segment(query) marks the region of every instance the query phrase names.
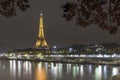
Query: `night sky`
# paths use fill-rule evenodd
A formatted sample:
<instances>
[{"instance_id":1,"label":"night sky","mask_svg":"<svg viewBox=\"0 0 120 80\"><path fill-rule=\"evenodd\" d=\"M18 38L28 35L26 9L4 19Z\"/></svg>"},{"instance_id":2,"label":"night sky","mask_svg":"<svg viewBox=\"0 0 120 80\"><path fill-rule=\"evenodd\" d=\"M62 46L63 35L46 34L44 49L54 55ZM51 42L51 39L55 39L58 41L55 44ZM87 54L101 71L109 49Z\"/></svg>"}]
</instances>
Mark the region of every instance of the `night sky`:
<instances>
[{"instance_id":1,"label":"night sky","mask_svg":"<svg viewBox=\"0 0 120 80\"><path fill-rule=\"evenodd\" d=\"M60 46L64 46L74 44L86 44L94 43L113 42L120 42L120 29L119 29L117 34L116 35L112 35L108 33L110 32L104 31L97 26L95 25L89 25L91 26L86 28L82 28L80 27L75 25L75 21L73 20L69 22L68 22L63 18L62 17L62 9L59 7L66 2L64 1L68 1L66 0L29 0L31 1L30 3L31 7L25 12L17 11L17 15L15 17L7 18L3 16L0 16L0 47L1 49L16 48L29 48L34 46L37 38L38 29L39 25L39 17L41 12L43 13L44 23L44 27L46 39L48 44L51 46L55 45Z\"/></svg>"}]
</instances>

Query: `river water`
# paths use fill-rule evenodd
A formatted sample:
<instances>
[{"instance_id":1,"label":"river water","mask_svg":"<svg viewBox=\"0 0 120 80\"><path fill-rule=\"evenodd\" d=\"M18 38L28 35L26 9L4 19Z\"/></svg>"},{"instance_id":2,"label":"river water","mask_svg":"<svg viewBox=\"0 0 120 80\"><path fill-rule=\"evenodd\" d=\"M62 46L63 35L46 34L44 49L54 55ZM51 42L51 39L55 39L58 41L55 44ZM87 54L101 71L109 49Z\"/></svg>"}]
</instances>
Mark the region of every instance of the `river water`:
<instances>
[{"instance_id":1,"label":"river water","mask_svg":"<svg viewBox=\"0 0 120 80\"><path fill-rule=\"evenodd\" d=\"M74 64L58 63L39 62L20 61L10 60L1 60L0 63L0 80L109 80L112 76L120 73L120 67L118 66L99 65L88 65Z\"/></svg>"}]
</instances>

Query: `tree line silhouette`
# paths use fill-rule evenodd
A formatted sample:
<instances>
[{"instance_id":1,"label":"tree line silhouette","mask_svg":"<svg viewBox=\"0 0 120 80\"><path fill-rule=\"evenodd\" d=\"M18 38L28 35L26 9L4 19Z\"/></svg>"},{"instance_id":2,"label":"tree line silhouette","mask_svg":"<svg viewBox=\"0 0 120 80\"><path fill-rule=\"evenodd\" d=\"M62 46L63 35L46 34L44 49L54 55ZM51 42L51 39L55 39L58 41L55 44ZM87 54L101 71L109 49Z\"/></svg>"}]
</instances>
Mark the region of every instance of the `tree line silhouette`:
<instances>
[{"instance_id":1,"label":"tree line silhouette","mask_svg":"<svg viewBox=\"0 0 120 80\"><path fill-rule=\"evenodd\" d=\"M65 2L61 7L63 11L63 15L62 13L63 18L64 18L68 21L70 21L74 19L76 20L76 25L80 26L81 27L87 27L92 24L95 24L102 29L105 30L109 31L111 34L115 34L118 30L118 29L120 26L120 0L76 0L73 2L71 2L68 0L70 2ZM30 7L29 0L0 0L0 15L8 17L16 16L16 13L17 9L23 11L25 11Z\"/></svg>"},{"instance_id":2,"label":"tree line silhouette","mask_svg":"<svg viewBox=\"0 0 120 80\"><path fill-rule=\"evenodd\" d=\"M16 13L17 9L21 10L22 11L26 11L28 7L29 8L30 7L29 2L29 0L0 0L0 15L8 17L15 16L16 16Z\"/></svg>"},{"instance_id":3,"label":"tree line silhouette","mask_svg":"<svg viewBox=\"0 0 120 80\"><path fill-rule=\"evenodd\" d=\"M120 0L78 0L74 2L67 2L61 6L61 7L63 11L63 17L68 21L72 21L70 20L75 19L76 21L76 25L79 25L81 27L86 27L92 24L97 24L97 26L98 26L104 30L106 30L110 32L111 34L115 34L117 31L120 25Z\"/></svg>"}]
</instances>

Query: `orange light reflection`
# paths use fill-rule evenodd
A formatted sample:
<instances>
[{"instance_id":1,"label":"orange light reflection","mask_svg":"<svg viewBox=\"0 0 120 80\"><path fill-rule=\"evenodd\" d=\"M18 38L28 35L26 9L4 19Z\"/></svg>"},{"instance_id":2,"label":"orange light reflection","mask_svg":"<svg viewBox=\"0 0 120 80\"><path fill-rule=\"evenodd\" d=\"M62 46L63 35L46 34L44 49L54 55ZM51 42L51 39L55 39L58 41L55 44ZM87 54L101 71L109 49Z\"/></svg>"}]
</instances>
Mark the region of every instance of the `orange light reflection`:
<instances>
[{"instance_id":1,"label":"orange light reflection","mask_svg":"<svg viewBox=\"0 0 120 80\"><path fill-rule=\"evenodd\" d=\"M39 68L39 66L37 66L36 69L35 74L36 72L35 76L35 80L47 80L47 77L46 72L44 68L44 67Z\"/></svg>"}]
</instances>

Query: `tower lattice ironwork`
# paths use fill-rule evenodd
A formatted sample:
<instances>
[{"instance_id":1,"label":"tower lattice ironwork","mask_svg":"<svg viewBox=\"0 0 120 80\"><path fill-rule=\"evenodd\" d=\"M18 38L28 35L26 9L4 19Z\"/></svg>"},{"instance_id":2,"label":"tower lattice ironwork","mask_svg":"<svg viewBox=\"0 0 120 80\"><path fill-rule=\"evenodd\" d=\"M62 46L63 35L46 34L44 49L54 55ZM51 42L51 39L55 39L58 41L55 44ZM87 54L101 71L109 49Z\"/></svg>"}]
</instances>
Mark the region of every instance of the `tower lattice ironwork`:
<instances>
[{"instance_id":1,"label":"tower lattice ironwork","mask_svg":"<svg viewBox=\"0 0 120 80\"><path fill-rule=\"evenodd\" d=\"M43 21L43 14L40 14L40 19L39 26L39 30L38 37L36 43L34 47L37 48L45 48L43 49L47 48L48 50L48 47L44 34Z\"/></svg>"}]
</instances>

